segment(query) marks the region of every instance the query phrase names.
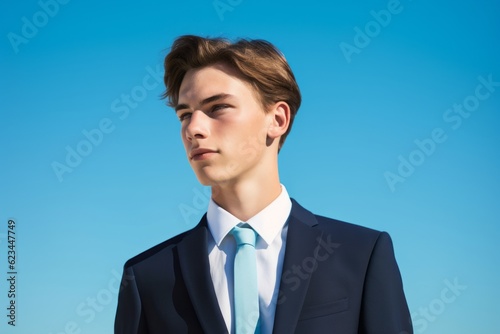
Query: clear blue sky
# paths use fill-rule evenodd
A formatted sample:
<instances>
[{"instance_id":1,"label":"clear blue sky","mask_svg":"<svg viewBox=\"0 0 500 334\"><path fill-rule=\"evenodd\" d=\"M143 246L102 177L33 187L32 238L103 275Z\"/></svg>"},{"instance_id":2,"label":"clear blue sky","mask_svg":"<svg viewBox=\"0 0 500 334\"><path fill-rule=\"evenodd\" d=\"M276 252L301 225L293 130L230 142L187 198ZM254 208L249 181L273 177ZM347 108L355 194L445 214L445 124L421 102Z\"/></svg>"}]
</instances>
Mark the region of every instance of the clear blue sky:
<instances>
[{"instance_id":1,"label":"clear blue sky","mask_svg":"<svg viewBox=\"0 0 500 334\"><path fill-rule=\"evenodd\" d=\"M0 278L0 333L56 334L73 332L97 334L111 333L116 305L116 285L126 259L196 224L206 208L207 192L198 183L185 158L179 135L179 122L160 99L163 58L175 37L186 33L213 36L263 38L275 43L284 53L296 74L304 99L292 132L280 154L281 179L292 196L313 212L388 232L392 235L417 333L498 333L500 262L498 243L500 236L500 20L500 5L493 1L363 1L311 2L228 0L212 1L104 1L8 0L0 4L0 105ZM7 219L16 221L17 328L7 325Z\"/></svg>"}]
</instances>

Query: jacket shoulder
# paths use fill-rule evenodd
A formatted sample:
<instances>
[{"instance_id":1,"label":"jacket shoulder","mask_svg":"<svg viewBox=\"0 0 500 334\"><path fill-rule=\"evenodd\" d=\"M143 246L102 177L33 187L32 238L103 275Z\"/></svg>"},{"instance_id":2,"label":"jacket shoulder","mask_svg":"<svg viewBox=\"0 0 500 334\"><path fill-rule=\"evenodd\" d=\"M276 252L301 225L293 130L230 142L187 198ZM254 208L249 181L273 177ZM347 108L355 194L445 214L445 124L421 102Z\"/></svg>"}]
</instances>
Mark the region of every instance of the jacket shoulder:
<instances>
[{"instance_id":1,"label":"jacket shoulder","mask_svg":"<svg viewBox=\"0 0 500 334\"><path fill-rule=\"evenodd\" d=\"M307 222L308 225L312 226L316 225L316 227L326 232L341 236L352 236L350 237L377 239L383 232L370 228L355 224L332 218L326 217L321 215L315 214L301 206L301 205L292 199L292 215L302 222Z\"/></svg>"},{"instance_id":2,"label":"jacket shoulder","mask_svg":"<svg viewBox=\"0 0 500 334\"><path fill-rule=\"evenodd\" d=\"M372 237L376 237L384 232L375 229L352 223L340 220L319 215L314 215L316 218L321 228L328 229L333 229L337 232L342 233L354 234L362 236Z\"/></svg>"},{"instance_id":3,"label":"jacket shoulder","mask_svg":"<svg viewBox=\"0 0 500 334\"><path fill-rule=\"evenodd\" d=\"M161 256L166 253L171 253L174 248L185 238L191 234L196 228L200 228L198 224L197 226L187 231L183 232L152 247L127 260L124 266L126 268L137 265L139 263L154 259Z\"/></svg>"}]
</instances>

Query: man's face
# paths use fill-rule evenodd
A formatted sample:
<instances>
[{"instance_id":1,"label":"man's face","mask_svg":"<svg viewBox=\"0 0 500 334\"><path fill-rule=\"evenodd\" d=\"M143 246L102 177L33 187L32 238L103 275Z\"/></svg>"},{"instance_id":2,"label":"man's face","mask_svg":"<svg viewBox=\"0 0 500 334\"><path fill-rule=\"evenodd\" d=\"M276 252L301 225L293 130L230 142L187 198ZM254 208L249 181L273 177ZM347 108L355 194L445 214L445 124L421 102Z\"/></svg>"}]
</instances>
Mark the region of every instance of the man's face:
<instances>
[{"instance_id":1,"label":"man's face","mask_svg":"<svg viewBox=\"0 0 500 334\"><path fill-rule=\"evenodd\" d=\"M222 64L215 65L188 71L183 79L179 92L179 102L176 108L176 113L181 122L181 135L188 159L201 184L214 186L249 180L266 172L266 155L270 154L266 148L267 130L271 121L272 116L265 113L256 93L249 83L240 79L236 72L229 66Z\"/></svg>"}]
</instances>

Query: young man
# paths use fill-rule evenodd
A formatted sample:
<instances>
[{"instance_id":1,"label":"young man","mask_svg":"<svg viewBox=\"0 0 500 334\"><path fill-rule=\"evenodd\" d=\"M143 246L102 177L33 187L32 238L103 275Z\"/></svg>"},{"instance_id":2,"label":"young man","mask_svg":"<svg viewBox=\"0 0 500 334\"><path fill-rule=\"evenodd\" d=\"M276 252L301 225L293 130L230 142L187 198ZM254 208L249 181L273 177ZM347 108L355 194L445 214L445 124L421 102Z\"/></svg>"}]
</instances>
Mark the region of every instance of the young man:
<instances>
[{"instance_id":1,"label":"young man","mask_svg":"<svg viewBox=\"0 0 500 334\"><path fill-rule=\"evenodd\" d=\"M207 212L196 227L170 239L129 260L125 265L115 324L115 334L176 333L252 333L272 334L357 333L404 334L413 333L410 317L390 237L385 233L312 214L290 198L284 186L280 184L278 169L278 153L290 130L301 101L300 92L292 72L283 55L270 43L258 40L240 40L234 43L221 39L208 39L195 36L182 36L176 40L165 60L166 97L175 110L181 125L181 136L188 159L199 181L213 190ZM246 241L240 241L240 232L249 237Z\"/></svg>"}]
</instances>

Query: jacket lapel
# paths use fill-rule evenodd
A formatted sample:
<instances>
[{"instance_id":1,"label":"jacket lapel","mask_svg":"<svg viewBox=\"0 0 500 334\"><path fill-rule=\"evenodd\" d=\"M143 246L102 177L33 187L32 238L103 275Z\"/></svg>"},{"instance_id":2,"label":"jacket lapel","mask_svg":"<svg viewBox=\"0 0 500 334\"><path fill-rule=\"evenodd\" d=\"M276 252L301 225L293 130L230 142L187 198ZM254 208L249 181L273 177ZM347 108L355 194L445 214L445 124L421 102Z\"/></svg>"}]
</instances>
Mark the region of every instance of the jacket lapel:
<instances>
[{"instance_id":1,"label":"jacket lapel","mask_svg":"<svg viewBox=\"0 0 500 334\"><path fill-rule=\"evenodd\" d=\"M191 300L197 316L204 331L208 333L227 333L227 329L221 312L219 306L211 278L209 264L207 249L207 239L209 231L207 226L206 217L204 216L196 227L178 244L179 256L179 260L183 277Z\"/></svg>"},{"instance_id":2,"label":"jacket lapel","mask_svg":"<svg viewBox=\"0 0 500 334\"><path fill-rule=\"evenodd\" d=\"M286 246L283 268L275 316L273 334L286 334L293 333L295 329L309 285L310 278L313 273L308 273L305 268L309 266L308 259L314 259L314 251L318 246L318 241L322 234L320 230L312 228L318 224L315 216L310 212L303 208L294 200L292 200L292 210L288 222L288 228Z\"/></svg>"}]
</instances>

